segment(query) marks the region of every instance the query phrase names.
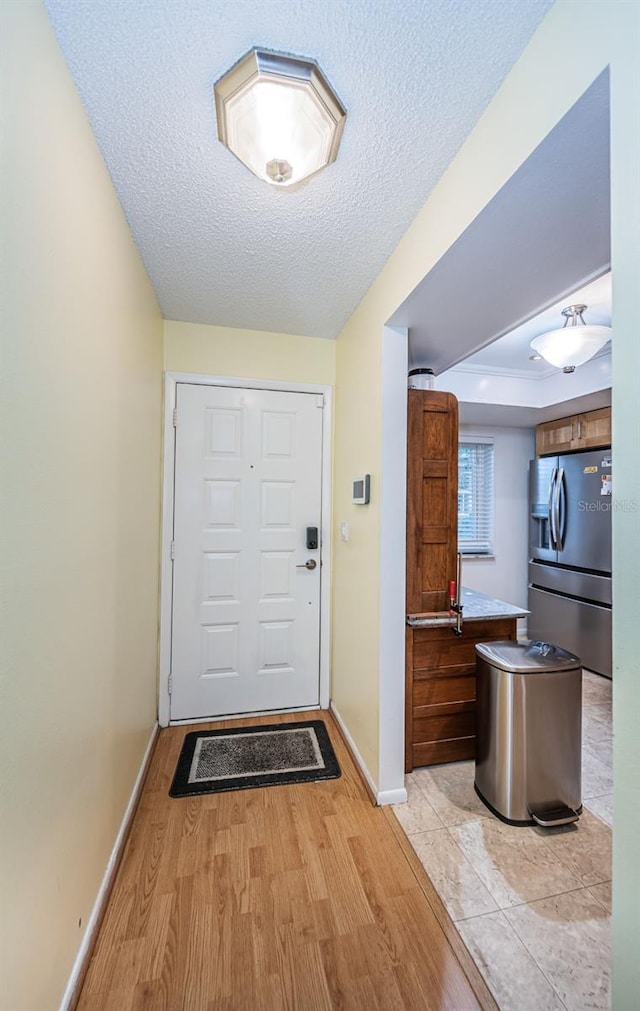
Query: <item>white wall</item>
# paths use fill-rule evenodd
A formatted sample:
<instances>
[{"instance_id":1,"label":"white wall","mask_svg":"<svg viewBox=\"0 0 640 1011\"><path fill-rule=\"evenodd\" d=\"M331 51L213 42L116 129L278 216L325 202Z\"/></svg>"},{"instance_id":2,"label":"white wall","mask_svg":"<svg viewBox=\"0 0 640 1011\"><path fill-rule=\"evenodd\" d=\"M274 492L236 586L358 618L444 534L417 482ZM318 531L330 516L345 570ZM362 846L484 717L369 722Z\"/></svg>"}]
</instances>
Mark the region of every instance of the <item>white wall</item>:
<instances>
[{"instance_id":1,"label":"white wall","mask_svg":"<svg viewBox=\"0 0 640 1011\"><path fill-rule=\"evenodd\" d=\"M522 607L527 608L528 520L528 463L535 455L535 433L533 429L460 425L460 436L488 436L493 438L494 450L494 557L489 559L475 558L463 558L463 585ZM519 633L523 634L527 624L524 620L519 623Z\"/></svg>"},{"instance_id":2,"label":"white wall","mask_svg":"<svg viewBox=\"0 0 640 1011\"><path fill-rule=\"evenodd\" d=\"M2 1007L8 1011L54 1011L59 1005L155 720L156 680L162 343L162 322L157 304L45 10L39 0L1 4L4 142L2 235L4 282L3 328L2 567L4 600L2 731Z\"/></svg>"}]
</instances>

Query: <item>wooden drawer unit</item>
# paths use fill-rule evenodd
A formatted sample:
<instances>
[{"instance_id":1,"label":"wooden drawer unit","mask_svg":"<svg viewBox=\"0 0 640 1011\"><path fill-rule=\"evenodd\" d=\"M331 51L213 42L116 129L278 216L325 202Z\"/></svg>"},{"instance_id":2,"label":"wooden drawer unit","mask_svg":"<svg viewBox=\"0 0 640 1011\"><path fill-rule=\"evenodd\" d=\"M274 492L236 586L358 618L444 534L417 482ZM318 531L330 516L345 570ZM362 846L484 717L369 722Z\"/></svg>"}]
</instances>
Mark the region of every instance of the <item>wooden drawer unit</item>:
<instances>
[{"instance_id":1,"label":"wooden drawer unit","mask_svg":"<svg viewBox=\"0 0 640 1011\"><path fill-rule=\"evenodd\" d=\"M421 680L414 680L412 704L414 717L420 715L420 711L423 707L430 708L476 699L476 681L475 672L467 676L457 677L446 676L429 678Z\"/></svg>"},{"instance_id":2,"label":"wooden drawer unit","mask_svg":"<svg viewBox=\"0 0 640 1011\"><path fill-rule=\"evenodd\" d=\"M414 629L413 658L414 677L419 677L422 670L433 676L433 671L442 669L443 676L449 674L447 668L465 665L475 665L475 644L477 640L473 637L472 630L476 623L463 626L463 635L459 638L455 636L451 628L436 627L433 631L439 634L432 637L423 635L432 629Z\"/></svg>"},{"instance_id":3,"label":"wooden drawer unit","mask_svg":"<svg viewBox=\"0 0 640 1011\"><path fill-rule=\"evenodd\" d=\"M413 749L413 755L414 767L426 766L470 759L475 758L475 733L473 736L416 744Z\"/></svg>"},{"instance_id":4,"label":"wooden drawer unit","mask_svg":"<svg viewBox=\"0 0 640 1011\"><path fill-rule=\"evenodd\" d=\"M462 637L456 637L449 626L407 628L406 643L407 674L406 713L406 743L405 761L407 773L417 766L435 764L471 758L475 756L476 662L475 646L478 642L516 640L516 618L470 621L464 624Z\"/></svg>"}]
</instances>

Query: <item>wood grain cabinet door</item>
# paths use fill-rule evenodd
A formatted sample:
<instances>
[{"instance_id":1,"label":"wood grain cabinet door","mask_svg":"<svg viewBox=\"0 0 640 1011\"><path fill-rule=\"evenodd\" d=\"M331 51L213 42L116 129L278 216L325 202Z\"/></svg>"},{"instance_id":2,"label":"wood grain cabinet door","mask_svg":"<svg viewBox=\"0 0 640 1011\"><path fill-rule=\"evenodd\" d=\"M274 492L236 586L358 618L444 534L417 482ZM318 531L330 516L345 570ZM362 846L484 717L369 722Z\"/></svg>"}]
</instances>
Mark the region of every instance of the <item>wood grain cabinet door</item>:
<instances>
[{"instance_id":1,"label":"wood grain cabinet door","mask_svg":"<svg viewBox=\"0 0 640 1011\"><path fill-rule=\"evenodd\" d=\"M448 607L448 582L456 577L458 448L458 402L452 394L436 391L410 390L408 394L407 539L407 613L443 610Z\"/></svg>"},{"instance_id":2,"label":"wood grain cabinet door","mask_svg":"<svg viewBox=\"0 0 640 1011\"><path fill-rule=\"evenodd\" d=\"M580 448L592 448L607 447L611 445L611 409L608 407L578 415L578 436Z\"/></svg>"},{"instance_id":3,"label":"wood grain cabinet door","mask_svg":"<svg viewBox=\"0 0 640 1011\"><path fill-rule=\"evenodd\" d=\"M553 455L570 451L575 448L574 442L577 438L578 426L578 420L577 416L570 417L544 423L536 427L536 456Z\"/></svg>"}]
</instances>

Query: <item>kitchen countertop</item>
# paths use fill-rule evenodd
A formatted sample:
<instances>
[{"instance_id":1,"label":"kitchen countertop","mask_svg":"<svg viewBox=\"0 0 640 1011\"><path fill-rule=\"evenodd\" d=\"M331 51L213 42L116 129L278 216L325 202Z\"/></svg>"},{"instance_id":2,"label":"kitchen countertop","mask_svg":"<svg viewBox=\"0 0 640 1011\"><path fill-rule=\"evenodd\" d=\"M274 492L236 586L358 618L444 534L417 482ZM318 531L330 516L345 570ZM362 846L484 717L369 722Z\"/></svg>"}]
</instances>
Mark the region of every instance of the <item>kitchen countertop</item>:
<instances>
[{"instance_id":1,"label":"kitchen countertop","mask_svg":"<svg viewBox=\"0 0 640 1011\"><path fill-rule=\"evenodd\" d=\"M499 599L463 587L462 594L463 622L467 621L522 617L528 614L527 610L515 606ZM456 614L452 612L432 612L430 613L408 615L407 624L413 627L429 627L441 625L456 625Z\"/></svg>"}]
</instances>

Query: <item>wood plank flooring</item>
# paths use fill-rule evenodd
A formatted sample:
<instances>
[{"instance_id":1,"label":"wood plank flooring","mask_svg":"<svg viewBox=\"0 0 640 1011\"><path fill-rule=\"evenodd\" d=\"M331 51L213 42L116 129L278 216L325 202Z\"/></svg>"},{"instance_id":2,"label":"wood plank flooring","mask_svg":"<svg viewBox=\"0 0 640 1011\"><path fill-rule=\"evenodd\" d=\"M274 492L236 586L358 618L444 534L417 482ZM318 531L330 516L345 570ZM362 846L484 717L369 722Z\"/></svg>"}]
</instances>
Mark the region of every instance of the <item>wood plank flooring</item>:
<instances>
[{"instance_id":1,"label":"wood plank flooring","mask_svg":"<svg viewBox=\"0 0 640 1011\"><path fill-rule=\"evenodd\" d=\"M184 799L170 799L168 790L185 734L206 724L162 730L78 1003L79 1011L250 1011L357 1009L448 1009L462 1011L495 1006L473 964L465 961L464 971L441 922L442 910L434 910L394 831L390 815L373 806L331 715L314 713L215 723L215 727L324 718L342 769L340 780L242 791Z\"/></svg>"}]
</instances>

